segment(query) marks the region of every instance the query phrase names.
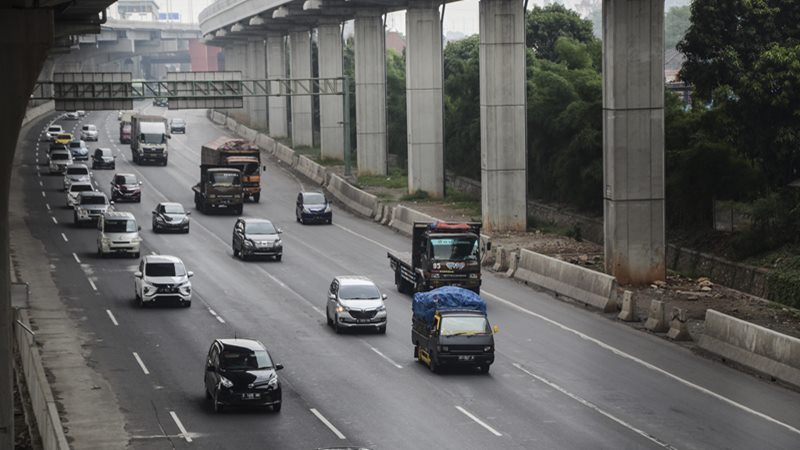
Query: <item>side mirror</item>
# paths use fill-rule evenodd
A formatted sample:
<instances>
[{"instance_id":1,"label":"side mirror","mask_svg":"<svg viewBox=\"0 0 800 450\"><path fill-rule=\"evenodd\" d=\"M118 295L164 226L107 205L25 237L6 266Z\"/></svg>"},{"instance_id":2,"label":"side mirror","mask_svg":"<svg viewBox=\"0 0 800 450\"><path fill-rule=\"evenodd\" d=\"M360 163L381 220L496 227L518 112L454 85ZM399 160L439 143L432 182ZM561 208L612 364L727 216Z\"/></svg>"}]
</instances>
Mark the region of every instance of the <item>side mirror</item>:
<instances>
[{"instance_id":1,"label":"side mirror","mask_svg":"<svg viewBox=\"0 0 800 450\"><path fill-rule=\"evenodd\" d=\"M282 234L283 232L283 230L279 228L276 230L278 234Z\"/></svg>"},{"instance_id":2,"label":"side mirror","mask_svg":"<svg viewBox=\"0 0 800 450\"><path fill-rule=\"evenodd\" d=\"M157 213L158 212L154 210L153 212L152 210L152 215L156 215Z\"/></svg>"},{"instance_id":3,"label":"side mirror","mask_svg":"<svg viewBox=\"0 0 800 450\"><path fill-rule=\"evenodd\" d=\"M191 215L191 211L187 211L184 213L188 216Z\"/></svg>"},{"instance_id":4,"label":"side mirror","mask_svg":"<svg viewBox=\"0 0 800 450\"><path fill-rule=\"evenodd\" d=\"M330 294L328 296L330 300L334 300L336 299L336 295L332 293L328 293Z\"/></svg>"},{"instance_id":5,"label":"side mirror","mask_svg":"<svg viewBox=\"0 0 800 450\"><path fill-rule=\"evenodd\" d=\"M138 278L142 278L143 274L141 273L143 272L137 271L134 273L134 277Z\"/></svg>"},{"instance_id":6,"label":"side mirror","mask_svg":"<svg viewBox=\"0 0 800 450\"><path fill-rule=\"evenodd\" d=\"M141 231L141 226L138 226L137 229L137 231Z\"/></svg>"},{"instance_id":7,"label":"side mirror","mask_svg":"<svg viewBox=\"0 0 800 450\"><path fill-rule=\"evenodd\" d=\"M278 363L279 364L275 364L275 370L281 370L285 367L282 364Z\"/></svg>"},{"instance_id":8,"label":"side mirror","mask_svg":"<svg viewBox=\"0 0 800 450\"><path fill-rule=\"evenodd\" d=\"M387 294L382 294L382 299L385 300L389 297L388 296Z\"/></svg>"},{"instance_id":9,"label":"side mirror","mask_svg":"<svg viewBox=\"0 0 800 450\"><path fill-rule=\"evenodd\" d=\"M93 176L93 172L90 171L89 174L91 176Z\"/></svg>"},{"instance_id":10,"label":"side mirror","mask_svg":"<svg viewBox=\"0 0 800 450\"><path fill-rule=\"evenodd\" d=\"M496 325L495 324L492 328L493 333L495 334L499 333L499 327Z\"/></svg>"},{"instance_id":11,"label":"side mirror","mask_svg":"<svg viewBox=\"0 0 800 450\"><path fill-rule=\"evenodd\" d=\"M141 185L144 183L141 181L140 180L138 184Z\"/></svg>"},{"instance_id":12,"label":"side mirror","mask_svg":"<svg viewBox=\"0 0 800 450\"><path fill-rule=\"evenodd\" d=\"M114 205L115 203L113 200L109 202L110 205Z\"/></svg>"},{"instance_id":13,"label":"side mirror","mask_svg":"<svg viewBox=\"0 0 800 450\"><path fill-rule=\"evenodd\" d=\"M194 276L194 272L190 271L187 272L187 277L192 277Z\"/></svg>"},{"instance_id":14,"label":"side mirror","mask_svg":"<svg viewBox=\"0 0 800 450\"><path fill-rule=\"evenodd\" d=\"M267 170L266 165L263 165L262 167L262 171L266 171Z\"/></svg>"},{"instance_id":15,"label":"side mirror","mask_svg":"<svg viewBox=\"0 0 800 450\"><path fill-rule=\"evenodd\" d=\"M171 135L167 134L166 137L167 139L171 139Z\"/></svg>"}]
</instances>

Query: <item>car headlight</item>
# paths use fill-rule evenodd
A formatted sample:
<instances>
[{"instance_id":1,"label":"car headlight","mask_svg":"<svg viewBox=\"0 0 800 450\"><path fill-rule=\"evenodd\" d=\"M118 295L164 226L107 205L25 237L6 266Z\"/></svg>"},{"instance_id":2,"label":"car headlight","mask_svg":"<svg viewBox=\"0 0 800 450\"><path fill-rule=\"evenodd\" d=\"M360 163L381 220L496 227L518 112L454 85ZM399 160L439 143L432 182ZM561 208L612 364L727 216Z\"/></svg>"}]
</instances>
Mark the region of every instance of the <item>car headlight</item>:
<instances>
[{"instance_id":1,"label":"car headlight","mask_svg":"<svg viewBox=\"0 0 800 450\"><path fill-rule=\"evenodd\" d=\"M469 275L469 279L470 278L476 279L479 278L479 274L477 273L470 273Z\"/></svg>"},{"instance_id":2,"label":"car headlight","mask_svg":"<svg viewBox=\"0 0 800 450\"><path fill-rule=\"evenodd\" d=\"M208 197L211 198L215 198L218 196L215 194L209 194Z\"/></svg>"},{"instance_id":3,"label":"car headlight","mask_svg":"<svg viewBox=\"0 0 800 450\"><path fill-rule=\"evenodd\" d=\"M431 278L435 278L437 279L441 277L442 276L438 273L432 273L431 276Z\"/></svg>"},{"instance_id":4,"label":"car headlight","mask_svg":"<svg viewBox=\"0 0 800 450\"><path fill-rule=\"evenodd\" d=\"M325 213L327 213L331 212L332 209L330 205L327 205L325 209Z\"/></svg>"},{"instance_id":5,"label":"car headlight","mask_svg":"<svg viewBox=\"0 0 800 450\"><path fill-rule=\"evenodd\" d=\"M280 239L278 239L274 241L273 245L276 246L281 246L282 244L282 240Z\"/></svg>"},{"instance_id":6,"label":"car headlight","mask_svg":"<svg viewBox=\"0 0 800 450\"><path fill-rule=\"evenodd\" d=\"M111 243L111 239L105 236L104 235L101 239L102 244L107 245L109 245Z\"/></svg>"},{"instance_id":7,"label":"car headlight","mask_svg":"<svg viewBox=\"0 0 800 450\"><path fill-rule=\"evenodd\" d=\"M447 346L440 346L439 345L438 350L442 352L447 352L449 351L449 347Z\"/></svg>"},{"instance_id":8,"label":"car headlight","mask_svg":"<svg viewBox=\"0 0 800 450\"><path fill-rule=\"evenodd\" d=\"M222 376L220 376L220 380L219 383L222 387L227 388L231 388L233 387L233 383L228 379Z\"/></svg>"},{"instance_id":9,"label":"car headlight","mask_svg":"<svg viewBox=\"0 0 800 450\"><path fill-rule=\"evenodd\" d=\"M341 305L339 305L336 307L336 311L339 313L341 313L347 311L347 308Z\"/></svg>"},{"instance_id":10,"label":"car headlight","mask_svg":"<svg viewBox=\"0 0 800 450\"><path fill-rule=\"evenodd\" d=\"M278 377L275 375L273 375L269 380L267 384L267 387L270 389L276 389L278 385Z\"/></svg>"},{"instance_id":11,"label":"car headlight","mask_svg":"<svg viewBox=\"0 0 800 450\"><path fill-rule=\"evenodd\" d=\"M146 295L148 295L155 292L156 291L156 287L152 285L147 282L144 282L143 285L143 290Z\"/></svg>"},{"instance_id":12,"label":"car headlight","mask_svg":"<svg viewBox=\"0 0 800 450\"><path fill-rule=\"evenodd\" d=\"M133 243L140 243L142 242L142 238L140 237L135 237L131 239L132 244Z\"/></svg>"},{"instance_id":13,"label":"car headlight","mask_svg":"<svg viewBox=\"0 0 800 450\"><path fill-rule=\"evenodd\" d=\"M309 208L305 207L303 207L303 212L305 213L309 213L311 212Z\"/></svg>"},{"instance_id":14,"label":"car headlight","mask_svg":"<svg viewBox=\"0 0 800 450\"><path fill-rule=\"evenodd\" d=\"M244 245L247 247L253 247L255 245L253 241L251 240L247 239L244 241Z\"/></svg>"},{"instance_id":15,"label":"car headlight","mask_svg":"<svg viewBox=\"0 0 800 450\"><path fill-rule=\"evenodd\" d=\"M381 305L376 308L376 311L381 312L381 311L385 311L386 309L385 305Z\"/></svg>"},{"instance_id":16,"label":"car headlight","mask_svg":"<svg viewBox=\"0 0 800 450\"><path fill-rule=\"evenodd\" d=\"M493 350L493 347L491 346L485 346L483 350L485 352L489 352Z\"/></svg>"}]
</instances>

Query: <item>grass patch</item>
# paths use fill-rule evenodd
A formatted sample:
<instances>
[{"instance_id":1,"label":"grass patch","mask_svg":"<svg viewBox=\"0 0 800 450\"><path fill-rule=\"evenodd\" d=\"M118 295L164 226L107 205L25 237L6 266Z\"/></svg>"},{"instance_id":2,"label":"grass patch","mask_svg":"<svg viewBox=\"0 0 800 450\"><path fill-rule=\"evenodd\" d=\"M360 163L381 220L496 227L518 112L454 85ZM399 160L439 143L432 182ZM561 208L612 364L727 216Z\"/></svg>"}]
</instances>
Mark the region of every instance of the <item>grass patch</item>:
<instances>
[{"instance_id":1,"label":"grass patch","mask_svg":"<svg viewBox=\"0 0 800 450\"><path fill-rule=\"evenodd\" d=\"M327 158L321 158L315 161L321 165L326 166L343 166L345 161L338 159L333 158L329 158L325 157Z\"/></svg>"},{"instance_id":2,"label":"grass patch","mask_svg":"<svg viewBox=\"0 0 800 450\"><path fill-rule=\"evenodd\" d=\"M553 234L565 236L570 236L571 230L567 228L548 222L542 221L533 216L528 216L527 222L527 226L528 230L538 230L544 233L549 234Z\"/></svg>"},{"instance_id":3,"label":"grass patch","mask_svg":"<svg viewBox=\"0 0 800 450\"><path fill-rule=\"evenodd\" d=\"M400 198L405 201L425 201L430 200L430 196L425 190L420 190L410 194L406 194Z\"/></svg>"},{"instance_id":4,"label":"grass patch","mask_svg":"<svg viewBox=\"0 0 800 450\"><path fill-rule=\"evenodd\" d=\"M481 199L473 195L454 189L449 189L444 200L456 208L463 210L471 216L481 217L482 211Z\"/></svg>"},{"instance_id":5,"label":"grass patch","mask_svg":"<svg viewBox=\"0 0 800 450\"><path fill-rule=\"evenodd\" d=\"M359 176L356 183L359 188L368 187L381 187L393 189L401 189L406 188L408 184L408 180L406 175L399 171L392 171L390 174L385 176L381 175L367 175Z\"/></svg>"}]
</instances>

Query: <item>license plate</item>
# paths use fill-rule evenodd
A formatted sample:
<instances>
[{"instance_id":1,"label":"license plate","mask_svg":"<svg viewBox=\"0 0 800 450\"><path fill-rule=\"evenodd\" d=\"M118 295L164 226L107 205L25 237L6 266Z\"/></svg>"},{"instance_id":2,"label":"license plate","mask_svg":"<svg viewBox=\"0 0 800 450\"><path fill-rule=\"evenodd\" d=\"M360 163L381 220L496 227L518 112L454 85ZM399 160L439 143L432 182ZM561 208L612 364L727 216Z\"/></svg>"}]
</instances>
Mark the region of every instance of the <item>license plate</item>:
<instances>
[{"instance_id":1,"label":"license plate","mask_svg":"<svg viewBox=\"0 0 800 450\"><path fill-rule=\"evenodd\" d=\"M251 400L260 398L260 394L256 393L246 393L241 395L244 400Z\"/></svg>"},{"instance_id":2,"label":"license plate","mask_svg":"<svg viewBox=\"0 0 800 450\"><path fill-rule=\"evenodd\" d=\"M470 361L474 360L474 356L470 355L459 355L458 358L459 361Z\"/></svg>"},{"instance_id":3,"label":"license plate","mask_svg":"<svg viewBox=\"0 0 800 450\"><path fill-rule=\"evenodd\" d=\"M360 323L368 323L371 321L367 319L358 319L357 322Z\"/></svg>"}]
</instances>

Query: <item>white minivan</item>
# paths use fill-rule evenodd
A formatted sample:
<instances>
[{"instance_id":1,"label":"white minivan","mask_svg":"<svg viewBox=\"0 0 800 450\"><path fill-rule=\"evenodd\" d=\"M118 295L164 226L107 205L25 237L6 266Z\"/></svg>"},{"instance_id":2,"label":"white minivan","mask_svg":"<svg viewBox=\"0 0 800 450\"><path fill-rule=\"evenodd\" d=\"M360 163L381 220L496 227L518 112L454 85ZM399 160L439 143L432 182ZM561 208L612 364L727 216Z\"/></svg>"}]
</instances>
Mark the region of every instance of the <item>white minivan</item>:
<instances>
[{"instance_id":1,"label":"white minivan","mask_svg":"<svg viewBox=\"0 0 800 450\"><path fill-rule=\"evenodd\" d=\"M107 211L99 217L98 223L97 251L99 256L104 257L108 254L119 253L123 253L138 258L140 254L140 245L142 240L139 234L140 229L133 214L129 212L111 211Z\"/></svg>"}]
</instances>

